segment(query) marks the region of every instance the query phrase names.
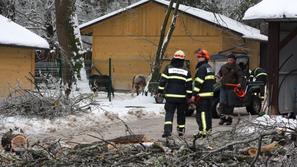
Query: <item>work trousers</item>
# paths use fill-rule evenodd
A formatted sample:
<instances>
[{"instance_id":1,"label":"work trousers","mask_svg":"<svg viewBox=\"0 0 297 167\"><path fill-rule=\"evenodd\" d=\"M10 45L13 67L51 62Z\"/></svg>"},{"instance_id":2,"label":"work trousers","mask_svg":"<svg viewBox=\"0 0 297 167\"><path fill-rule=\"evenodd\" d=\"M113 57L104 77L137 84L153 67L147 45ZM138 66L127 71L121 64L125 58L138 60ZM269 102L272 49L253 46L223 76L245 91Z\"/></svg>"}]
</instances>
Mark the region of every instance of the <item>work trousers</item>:
<instances>
[{"instance_id":1,"label":"work trousers","mask_svg":"<svg viewBox=\"0 0 297 167\"><path fill-rule=\"evenodd\" d=\"M221 88L220 91L220 109L221 115L230 116L233 114L234 107L237 102L238 104L238 96L237 98L233 89L223 88Z\"/></svg>"},{"instance_id":2,"label":"work trousers","mask_svg":"<svg viewBox=\"0 0 297 167\"><path fill-rule=\"evenodd\" d=\"M172 129L173 121L175 110L177 110L177 128L178 132L184 132L185 128L185 113L187 108L187 104L184 102L180 102L174 103L170 102L166 102L165 105L165 112L166 110L165 116L164 133L166 134L170 134L172 133Z\"/></svg>"},{"instance_id":3,"label":"work trousers","mask_svg":"<svg viewBox=\"0 0 297 167\"><path fill-rule=\"evenodd\" d=\"M196 108L197 108L196 116L196 120L199 127L199 133L204 134L205 134L210 131L211 131L212 127L212 114L210 110L212 99L213 98L201 98L198 103Z\"/></svg>"}]
</instances>

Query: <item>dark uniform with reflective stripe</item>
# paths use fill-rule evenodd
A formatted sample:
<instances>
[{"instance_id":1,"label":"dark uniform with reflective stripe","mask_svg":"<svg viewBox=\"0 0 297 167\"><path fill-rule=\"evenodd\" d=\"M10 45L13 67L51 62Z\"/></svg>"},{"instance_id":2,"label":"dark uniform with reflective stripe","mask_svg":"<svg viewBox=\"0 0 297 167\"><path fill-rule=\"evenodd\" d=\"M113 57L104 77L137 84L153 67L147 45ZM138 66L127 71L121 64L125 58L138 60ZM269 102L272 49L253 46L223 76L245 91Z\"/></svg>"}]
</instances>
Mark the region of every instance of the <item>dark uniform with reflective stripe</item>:
<instances>
[{"instance_id":1,"label":"dark uniform with reflective stripe","mask_svg":"<svg viewBox=\"0 0 297 167\"><path fill-rule=\"evenodd\" d=\"M159 81L158 93L162 93L165 94L166 103L165 104L165 108L166 112L165 116L164 135L166 136L170 136L172 132L172 128L174 113L177 108L177 129L180 135L184 134L185 124L185 112L187 108L187 98L190 98L192 94L192 80L190 71L187 68L183 67L174 67L172 64L167 66L161 76L160 83Z\"/></svg>"},{"instance_id":2,"label":"dark uniform with reflective stripe","mask_svg":"<svg viewBox=\"0 0 297 167\"><path fill-rule=\"evenodd\" d=\"M210 110L211 102L214 92L213 94L214 89L213 86L215 83L215 79L214 72L211 66L206 61L197 64L193 90L193 96L198 96L200 97L199 101L197 105L197 111L196 120L199 127L199 133L203 135L204 135L209 131L212 129L212 115Z\"/></svg>"},{"instance_id":3,"label":"dark uniform with reflective stripe","mask_svg":"<svg viewBox=\"0 0 297 167\"><path fill-rule=\"evenodd\" d=\"M265 91L265 87L267 80L268 75L264 69L259 67L258 67L252 71L252 74L254 78L253 80L256 81L260 81L264 83L264 84L265 85L261 86L260 91L260 98L264 99Z\"/></svg>"}]
</instances>

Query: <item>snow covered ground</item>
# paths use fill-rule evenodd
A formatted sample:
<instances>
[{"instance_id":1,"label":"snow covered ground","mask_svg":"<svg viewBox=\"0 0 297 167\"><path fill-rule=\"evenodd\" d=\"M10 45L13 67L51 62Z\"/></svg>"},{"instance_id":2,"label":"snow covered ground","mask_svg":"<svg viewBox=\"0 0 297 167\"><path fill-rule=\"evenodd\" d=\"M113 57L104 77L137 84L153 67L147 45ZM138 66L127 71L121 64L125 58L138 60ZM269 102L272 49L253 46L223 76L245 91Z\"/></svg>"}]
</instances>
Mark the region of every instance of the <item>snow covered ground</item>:
<instances>
[{"instance_id":1,"label":"snow covered ground","mask_svg":"<svg viewBox=\"0 0 297 167\"><path fill-rule=\"evenodd\" d=\"M132 121L137 119L156 118L162 117L164 114L164 109L163 104L156 104L153 97L149 96L131 96L131 93L115 93L115 96L110 103L105 92L100 92L97 97L94 97L91 107L90 111L85 113L80 113L76 115L71 115L61 118L57 118L52 120L48 119L36 118L28 118L20 116L8 117L0 117L0 134L2 134L10 128L17 127L23 129L25 133L31 136L35 136L50 135L73 133L73 132L78 133L89 130L93 128L107 126L112 123L119 122L119 118L127 122ZM81 74L83 79L77 82L77 89L73 92L71 96L77 96L78 94L87 93L92 94L91 93L85 74L84 69ZM86 105L82 101L81 106Z\"/></svg>"},{"instance_id":2,"label":"snow covered ground","mask_svg":"<svg viewBox=\"0 0 297 167\"><path fill-rule=\"evenodd\" d=\"M133 97L128 93L116 93L114 98L110 103L106 97L106 93L101 93L96 99L96 104L91 106L91 111L87 113L83 113L76 115L71 115L64 118L59 118L51 120L47 119L35 118L27 118L19 116L11 117L2 117L0 121L0 134L10 128L18 127L23 129L26 133L30 135L48 133L55 131L59 131L63 129L68 129L80 127L90 127L100 125L104 125L109 123L113 120L117 121L117 117L126 121L130 121L134 119L145 118L149 118L160 117L164 114L163 104L155 104L153 97L147 96L141 96Z\"/></svg>"}]
</instances>

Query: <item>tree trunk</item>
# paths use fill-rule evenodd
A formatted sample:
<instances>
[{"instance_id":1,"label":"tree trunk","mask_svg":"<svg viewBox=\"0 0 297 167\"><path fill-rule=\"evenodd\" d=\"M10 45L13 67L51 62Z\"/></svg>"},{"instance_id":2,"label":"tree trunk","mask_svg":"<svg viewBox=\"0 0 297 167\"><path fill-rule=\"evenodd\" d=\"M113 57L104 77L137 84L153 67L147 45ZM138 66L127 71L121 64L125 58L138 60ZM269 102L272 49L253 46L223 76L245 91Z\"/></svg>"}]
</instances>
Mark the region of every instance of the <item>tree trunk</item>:
<instances>
[{"instance_id":1,"label":"tree trunk","mask_svg":"<svg viewBox=\"0 0 297 167\"><path fill-rule=\"evenodd\" d=\"M176 4L174 12L171 23L169 31L166 36L164 41L163 42L163 47L161 49L161 60L163 59L165 52L170 41L173 33L175 29L177 17L178 17L178 12L180 1L181 0L176 0Z\"/></svg>"},{"instance_id":2,"label":"tree trunk","mask_svg":"<svg viewBox=\"0 0 297 167\"><path fill-rule=\"evenodd\" d=\"M1 144L5 151L18 152L25 151L28 147L28 141L27 137L23 134L19 133L16 133L11 130L10 130L3 135L1 140Z\"/></svg>"},{"instance_id":3,"label":"tree trunk","mask_svg":"<svg viewBox=\"0 0 297 167\"><path fill-rule=\"evenodd\" d=\"M56 18L56 26L58 39L61 49L61 57L63 66L62 71L62 80L65 87L65 95L68 96L70 94L73 81L73 67L71 61L71 57L72 59L74 49L71 45L73 42L73 29L71 20L73 12L75 11L75 0L55 0Z\"/></svg>"},{"instance_id":4,"label":"tree trunk","mask_svg":"<svg viewBox=\"0 0 297 167\"><path fill-rule=\"evenodd\" d=\"M159 79L160 75L160 71L161 61L169 43L175 27L177 16L180 0L171 0L169 5L163 22L161 31L159 44L157 50L154 64L152 72L152 78L150 82L152 83L156 83ZM174 14L173 12L172 20L171 22L169 31L165 37L165 33L167 25L171 12L172 11L174 2L176 2L175 9Z\"/></svg>"},{"instance_id":5,"label":"tree trunk","mask_svg":"<svg viewBox=\"0 0 297 167\"><path fill-rule=\"evenodd\" d=\"M152 71L152 77L151 82L157 82L159 78L160 68L161 61L161 57L160 55L163 45L163 43L168 22L172 9L173 5L175 1L176 0L171 0L166 13L162 26L160 36L160 38L158 46L155 57L155 59Z\"/></svg>"}]
</instances>

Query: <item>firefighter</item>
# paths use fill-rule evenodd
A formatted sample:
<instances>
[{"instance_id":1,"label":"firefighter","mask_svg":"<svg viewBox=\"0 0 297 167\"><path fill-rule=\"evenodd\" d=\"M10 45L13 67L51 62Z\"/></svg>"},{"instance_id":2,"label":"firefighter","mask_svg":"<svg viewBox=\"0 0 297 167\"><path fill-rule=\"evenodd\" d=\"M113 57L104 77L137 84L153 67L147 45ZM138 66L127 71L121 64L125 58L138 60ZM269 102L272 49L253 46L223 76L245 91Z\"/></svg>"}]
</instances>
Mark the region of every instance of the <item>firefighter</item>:
<instances>
[{"instance_id":1,"label":"firefighter","mask_svg":"<svg viewBox=\"0 0 297 167\"><path fill-rule=\"evenodd\" d=\"M263 84L260 88L260 97L263 101L265 93L265 87L267 80L268 75L264 69L259 67L258 67L252 71L253 79L253 81L259 81L263 82Z\"/></svg>"},{"instance_id":2,"label":"firefighter","mask_svg":"<svg viewBox=\"0 0 297 167\"><path fill-rule=\"evenodd\" d=\"M227 63L222 66L218 74L220 78L221 82L220 97L220 111L221 111L219 124L222 125L225 123L228 125L232 125L232 116L235 104L240 100L236 96L234 91L234 87L227 85L234 84L238 84L238 88L242 87L241 86L243 74L240 68L236 63L236 58L234 54L229 54L227 58Z\"/></svg>"},{"instance_id":3,"label":"firefighter","mask_svg":"<svg viewBox=\"0 0 297 167\"><path fill-rule=\"evenodd\" d=\"M166 138L171 136L172 132L173 121L175 110L177 110L177 129L179 137L184 135L185 129L185 113L187 109L187 101L191 98L192 92L192 80L190 71L184 66L184 62L185 56L184 52L178 49L175 53L171 62L165 69L161 76L158 89L158 96L164 94L166 100L165 107L164 106L166 112L165 115L164 132L162 137Z\"/></svg>"},{"instance_id":4,"label":"firefighter","mask_svg":"<svg viewBox=\"0 0 297 167\"><path fill-rule=\"evenodd\" d=\"M199 138L204 137L211 131L212 127L212 114L210 110L211 102L214 92L213 94L214 89L213 86L215 83L215 78L214 71L210 65L208 63L210 57L209 56L209 52L204 49L199 49L195 52L195 56L197 57L198 62L196 68L196 72L193 84L193 95L191 99L191 101L195 103L197 112L196 113L196 120L199 128L199 132L193 136L195 137L193 138Z\"/></svg>"}]
</instances>

